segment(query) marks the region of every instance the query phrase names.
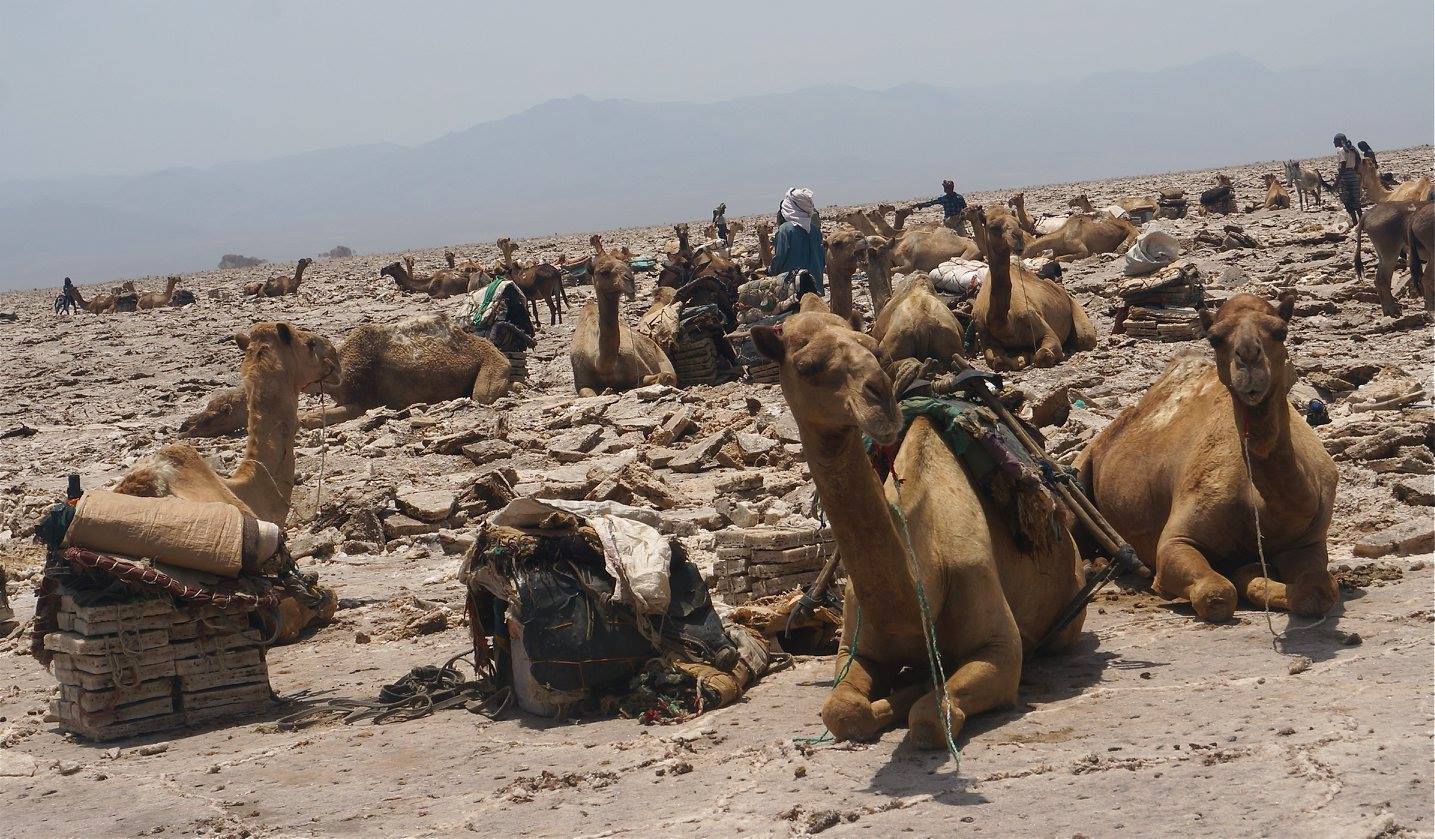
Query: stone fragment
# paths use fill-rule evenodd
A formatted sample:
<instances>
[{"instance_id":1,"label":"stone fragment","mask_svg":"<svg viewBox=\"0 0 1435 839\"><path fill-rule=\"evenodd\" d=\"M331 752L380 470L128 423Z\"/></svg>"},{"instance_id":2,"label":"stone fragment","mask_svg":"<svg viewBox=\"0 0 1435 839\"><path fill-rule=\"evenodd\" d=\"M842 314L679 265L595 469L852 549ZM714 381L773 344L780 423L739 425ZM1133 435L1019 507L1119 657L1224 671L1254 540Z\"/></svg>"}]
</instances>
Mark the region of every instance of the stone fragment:
<instances>
[{"instance_id":1,"label":"stone fragment","mask_svg":"<svg viewBox=\"0 0 1435 839\"><path fill-rule=\"evenodd\" d=\"M707 436L690 445L669 461L668 467L674 471L691 473L705 470L717 465L715 457L718 451L726 441L730 433L726 428Z\"/></svg>"},{"instance_id":2,"label":"stone fragment","mask_svg":"<svg viewBox=\"0 0 1435 839\"><path fill-rule=\"evenodd\" d=\"M681 406L649 435L648 442L657 446L668 446L681 437L693 428L692 410L688 405Z\"/></svg>"},{"instance_id":3,"label":"stone fragment","mask_svg":"<svg viewBox=\"0 0 1435 839\"><path fill-rule=\"evenodd\" d=\"M501 439L491 439L468 444L461 447L461 453L476 465L482 466L497 460L512 457L518 449L511 443Z\"/></svg>"},{"instance_id":4,"label":"stone fragment","mask_svg":"<svg viewBox=\"0 0 1435 839\"><path fill-rule=\"evenodd\" d=\"M453 514L457 500L453 492L442 489L422 489L410 487L400 490L396 497L396 501L401 511L415 519L430 523L441 522Z\"/></svg>"},{"instance_id":5,"label":"stone fragment","mask_svg":"<svg viewBox=\"0 0 1435 839\"><path fill-rule=\"evenodd\" d=\"M1391 555L1405 555L1428 552L1435 549L1435 523L1429 516L1422 516L1417 518L1360 538L1353 551L1356 556L1375 558Z\"/></svg>"},{"instance_id":6,"label":"stone fragment","mask_svg":"<svg viewBox=\"0 0 1435 839\"><path fill-rule=\"evenodd\" d=\"M421 535L436 532L440 527L436 524L420 521L403 514L396 513L387 517L384 521L384 529L387 536L390 540Z\"/></svg>"}]
</instances>

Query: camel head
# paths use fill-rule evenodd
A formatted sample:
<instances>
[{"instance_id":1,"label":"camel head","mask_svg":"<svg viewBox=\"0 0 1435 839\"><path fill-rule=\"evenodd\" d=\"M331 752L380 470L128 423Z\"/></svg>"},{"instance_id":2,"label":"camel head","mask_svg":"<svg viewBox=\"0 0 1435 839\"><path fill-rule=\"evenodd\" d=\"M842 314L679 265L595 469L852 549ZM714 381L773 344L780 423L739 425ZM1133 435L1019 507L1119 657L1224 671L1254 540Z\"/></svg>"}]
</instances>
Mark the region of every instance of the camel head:
<instances>
[{"instance_id":1,"label":"camel head","mask_svg":"<svg viewBox=\"0 0 1435 839\"><path fill-rule=\"evenodd\" d=\"M1024 208L1024 192L1018 192L1009 197L1007 204L1014 208Z\"/></svg>"},{"instance_id":2,"label":"camel head","mask_svg":"<svg viewBox=\"0 0 1435 839\"><path fill-rule=\"evenodd\" d=\"M625 247L617 251L599 251L594 258L592 266L592 282L596 294L602 296L611 296L626 295L629 300L634 299L636 295L636 286L633 269L629 263L631 252Z\"/></svg>"},{"instance_id":3,"label":"camel head","mask_svg":"<svg viewBox=\"0 0 1435 839\"><path fill-rule=\"evenodd\" d=\"M379 273L381 277L386 276L391 278L396 282L401 283L409 278L409 274L404 265L397 261L382 267Z\"/></svg>"},{"instance_id":4,"label":"camel head","mask_svg":"<svg viewBox=\"0 0 1435 839\"><path fill-rule=\"evenodd\" d=\"M750 334L759 353L780 365L779 378L785 399L800 427L824 434L843 434L855 427L883 446L895 443L903 425L889 377L883 372L877 342L832 312L821 298L809 293L803 297L799 313L789 317L780 327L754 326Z\"/></svg>"},{"instance_id":5,"label":"camel head","mask_svg":"<svg viewBox=\"0 0 1435 839\"><path fill-rule=\"evenodd\" d=\"M1215 177L1215 181L1218 186L1232 186L1232 181L1226 174L1217 174Z\"/></svg>"},{"instance_id":6,"label":"camel head","mask_svg":"<svg viewBox=\"0 0 1435 839\"><path fill-rule=\"evenodd\" d=\"M867 236L866 241L866 255L869 265L885 266L886 271L890 273L892 261L892 256L898 242L897 237L890 238L879 236Z\"/></svg>"},{"instance_id":7,"label":"camel head","mask_svg":"<svg viewBox=\"0 0 1435 839\"><path fill-rule=\"evenodd\" d=\"M601 256L604 252L604 248L601 235L595 234L590 237L589 243L594 249L596 255Z\"/></svg>"},{"instance_id":8,"label":"camel head","mask_svg":"<svg viewBox=\"0 0 1435 839\"><path fill-rule=\"evenodd\" d=\"M760 236L770 236L773 228L771 220L763 218L754 223L754 231Z\"/></svg>"},{"instance_id":9,"label":"camel head","mask_svg":"<svg viewBox=\"0 0 1435 839\"><path fill-rule=\"evenodd\" d=\"M1276 176L1270 173L1266 173L1261 176L1262 183L1268 188L1276 181Z\"/></svg>"},{"instance_id":10,"label":"camel head","mask_svg":"<svg viewBox=\"0 0 1435 839\"><path fill-rule=\"evenodd\" d=\"M290 381L296 394L312 385L337 386L340 380L340 359L332 343L324 337L284 322L269 322L254 325L247 333L243 332L235 334L236 343L245 354L243 370L257 369Z\"/></svg>"},{"instance_id":11,"label":"camel head","mask_svg":"<svg viewBox=\"0 0 1435 839\"><path fill-rule=\"evenodd\" d=\"M894 220L893 225L896 230L903 229L905 222L916 210L910 206L905 206L896 210L894 214Z\"/></svg>"},{"instance_id":12,"label":"camel head","mask_svg":"<svg viewBox=\"0 0 1435 839\"><path fill-rule=\"evenodd\" d=\"M1068 201L1068 206L1072 208L1079 209L1086 212L1094 212L1094 209L1087 194L1081 193L1074 197Z\"/></svg>"},{"instance_id":13,"label":"camel head","mask_svg":"<svg viewBox=\"0 0 1435 839\"><path fill-rule=\"evenodd\" d=\"M181 280L180 276L168 276L166 283L166 293L172 293L176 287L177 287Z\"/></svg>"},{"instance_id":14,"label":"camel head","mask_svg":"<svg viewBox=\"0 0 1435 839\"><path fill-rule=\"evenodd\" d=\"M299 260L297 265L301 269L307 268L312 264L314 260L309 257L304 257Z\"/></svg>"},{"instance_id":15,"label":"camel head","mask_svg":"<svg viewBox=\"0 0 1435 839\"><path fill-rule=\"evenodd\" d=\"M244 431L247 423L247 397L243 388L229 388L212 397L200 411L184 419L180 426L181 437L217 437Z\"/></svg>"},{"instance_id":16,"label":"camel head","mask_svg":"<svg viewBox=\"0 0 1435 839\"><path fill-rule=\"evenodd\" d=\"M445 251L444 256L448 266L451 269L456 268L456 254L452 251Z\"/></svg>"},{"instance_id":17,"label":"camel head","mask_svg":"<svg viewBox=\"0 0 1435 839\"><path fill-rule=\"evenodd\" d=\"M859 261L867 257L868 246L868 238L856 229L846 224L840 226L828 237L826 242L828 259L839 272L849 272Z\"/></svg>"},{"instance_id":18,"label":"camel head","mask_svg":"<svg viewBox=\"0 0 1435 839\"><path fill-rule=\"evenodd\" d=\"M1015 218L1004 210L988 215L981 206L967 208L963 218L972 223L974 234L980 229L984 235L988 258L992 256L992 251L1012 253L1020 253L1024 247L1022 232Z\"/></svg>"},{"instance_id":19,"label":"camel head","mask_svg":"<svg viewBox=\"0 0 1435 839\"><path fill-rule=\"evenodd\" d=\"M1229 299L1212 315L1208 309L1201 309L1201 319L1209 341L1215 351L1217 372L1220 380L1238 401L1250 407L1256 407L1271 398L1283 399L1291 383L1287 372L1288 360L1285 342L1288 324L1294 311L1295 291L1283 292L1276 307L1252 294L1238 294Z\"/></svg>"}]
</instances>

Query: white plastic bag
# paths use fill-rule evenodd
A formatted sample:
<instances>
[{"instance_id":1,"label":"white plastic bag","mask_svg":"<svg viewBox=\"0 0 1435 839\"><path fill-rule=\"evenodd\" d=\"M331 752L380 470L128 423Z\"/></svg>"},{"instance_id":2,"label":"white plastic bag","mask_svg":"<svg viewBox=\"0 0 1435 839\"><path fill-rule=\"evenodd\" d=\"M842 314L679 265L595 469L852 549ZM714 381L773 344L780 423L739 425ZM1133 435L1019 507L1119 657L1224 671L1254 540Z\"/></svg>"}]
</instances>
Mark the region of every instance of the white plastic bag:
<instances>
[{"instance_id":1,"label":"white plastic bag","mask_svg":"<svg viewBox=\"0 0 1435 839\"><path fill-rule=\"evenodd\" d=\"M1141 276L1150 274L1174 262L1180 256L1180 242L1173 236L1161 230L1152 230L1141 234L1125 255L1124 274L1128 276Z\"/></svg>"}]
</instances>

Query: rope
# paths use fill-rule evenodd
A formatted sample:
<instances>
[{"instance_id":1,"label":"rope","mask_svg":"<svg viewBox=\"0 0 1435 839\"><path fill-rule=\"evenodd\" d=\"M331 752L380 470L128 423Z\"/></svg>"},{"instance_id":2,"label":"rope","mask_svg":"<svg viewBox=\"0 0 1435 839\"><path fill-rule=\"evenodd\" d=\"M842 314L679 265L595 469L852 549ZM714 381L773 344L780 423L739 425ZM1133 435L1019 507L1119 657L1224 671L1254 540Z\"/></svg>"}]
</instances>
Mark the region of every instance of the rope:
<instances>
[{"instance_id":1,"label":"rope","mask_svg":"<svg viewBox=\"0 0 1435 839\"><path fill-rule=\"evenodd\" d=\"M960 753L954 741L951 726L950 713L951 699L944 685L945 672L936 638L931 607L925 593L925 589L910 540L905 518L896 505L889 502L890 513L901 535L910 573L913 579L920 610L934 690L940 698L939 705L942 721L942 726L948 752L960 768ZM896 483L900 497L900 479Z\"/></svg>"},{"instance_id":2,"label":"rope","mask_svg":"<svg viewBox=\"0 0 1435 839\"><path fill-rule=\"evenodd\" d=\"M1256 536L1256 544L1263 582L1263 594L1262 601L1265 621L1272 640L1272 650L1280 653L1277 642L1282 638L1274 628L1270 607L1270 585L1271 581L1263 546L1263 537L1258 503L1251 503ZM1249 450L1249 423L1243 423L1244 427L1241 434L1241 446L1248 477L1254 490L1254 477Z\"/></svg>"},{"instance_id":3,"label":"rope","mask_svg":"<svg viewBox=\"0 0 1435 839\"><path fill-rule=\"evenodd\" d=\"M317 513L322 502L322 492L325 473L327 448L327 411L324 388L321 382L319 386L319 397L321 421L321 437L320 442L321 446L317 479L315 503L314 508Z\"/></svg>"},{"instance_id":4,"label":"rope","mask_svg":"<svg viewBox=\"0 0 1435 839\"><path fill-rule=\"evenodd\" d=\"M374 725L415 720L440 710L462 705L469 711L496 720L507 710L512 700L511 688L500 686L497 673L492 666L480 667L469 662L470 650L453 656L442 664L416 667L396 682L382 687L377 701L334 699L314 705L279 719L276 724L280 730L293 731L331 719L337 719L348 725L368 718ZM472 678L465 679L455 666L460 660L470 664L474 672Z\"/></svg>"}]
</instances>

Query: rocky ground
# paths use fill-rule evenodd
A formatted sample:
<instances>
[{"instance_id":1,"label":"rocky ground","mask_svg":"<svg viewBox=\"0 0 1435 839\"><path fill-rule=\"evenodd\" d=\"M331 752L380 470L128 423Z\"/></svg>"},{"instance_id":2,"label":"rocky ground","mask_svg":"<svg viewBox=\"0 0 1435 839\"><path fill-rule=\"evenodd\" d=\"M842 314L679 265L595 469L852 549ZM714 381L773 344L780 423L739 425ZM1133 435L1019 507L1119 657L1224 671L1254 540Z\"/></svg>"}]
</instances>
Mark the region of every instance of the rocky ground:
<instances>
[{"instance_id":1,"label":"rocky ground","mask_svg":"<svg viewBox=\"0 0 1435 839\"><path fill-rule=\"evenodd\" d=\"M813 657L760 682L741 703L669 729L616 719L558 724L519 716L494 723L458 710L392 726L328 724L286 734L266 720L101 745L78 742L44 719L55 680L25 654L24 637L0 642L0 800L7 835L421 835L479 831L552 835L663 835L706 829L747 835L941 833L1079 835L1431 835L1432 412L1428 389L1435 364L1429 320L1408 296L1404 318L1383 317L1368 281L1355 281L1350 240L1322 241L1344 216L1329 195L1324 207L1150 223L1182 238L1239 223L1262 247L1220 251L1207 244L1185 253L1215 293L1299 291L1290 344L1302 394L1327 400L1334 422L1317 430L1341 468L1330 553L1342 579L1343 602L1321 623L1274 615L1275 645L1259 612L1213 628L1142 590L1110 591L1092 607L1080 651L1027 665L1019 708L974 719L961 736L962 765L903 748L899 730L870 745L811 744L833 664ZM492 470L511 469L518 489L567 497L609 497L655 507L704 568L713 571L715 531L734 524L805 524L812 488L778 387L743 383L575 400L567 357L572 320L544 331L528 362L532 387L485 408L466 400L373 413L299 438L299 482L288 530L297 555L345 598L334 623L300 644L270 651L271 680L277 693L372 698L381 683L465 649L458 560L473 538L476 483ZM176 434L180 420L239 377L233 333L257 321L284 319L338 339L351 327L437 309L456 312L458 302L404 296L376 272L394 253L317 261L297 297L243 301L241 285L291 266L216 271L183 278L200 302L181 309L99 316L52 317L53 291L0 294L0 359L0 550L17 619L29 617L41 554L29 536L40 511L62 494L68 471L101 488ZM1098 348L1052 368L1008 377L1036 397L1065 386L1074 406L1063 426L1046 429L1053 450L1066 459L1150 383L1181 345L1107 336ZM1211 171L1026 188L1028 211L1055 214L1080 190L1102 204L1182 185L1194 200ZM1072 264L1065 279L1106 336L1122 261L1108 254ZM607 232L605 242L656 254L671 230L654 228ZM1229 168L1243 205L1259 200L1258 175L1281 170L1270 162ZM1381 154L1383 167L1410 175L1431 171L1430 147ZM521 242L523 255L586 252L586 234ZM221 469L236 463L241 439L195 441ZM492 261L493 245L462 245L462 255ZM642 311L654 280L646 276L629 315ZM420 265L439 266L443 249L413 253ZM968 195L971 202L1003 201L1006 192ZM568 289L576 309L591 290Z\"/></svg>"}]
</instances>

